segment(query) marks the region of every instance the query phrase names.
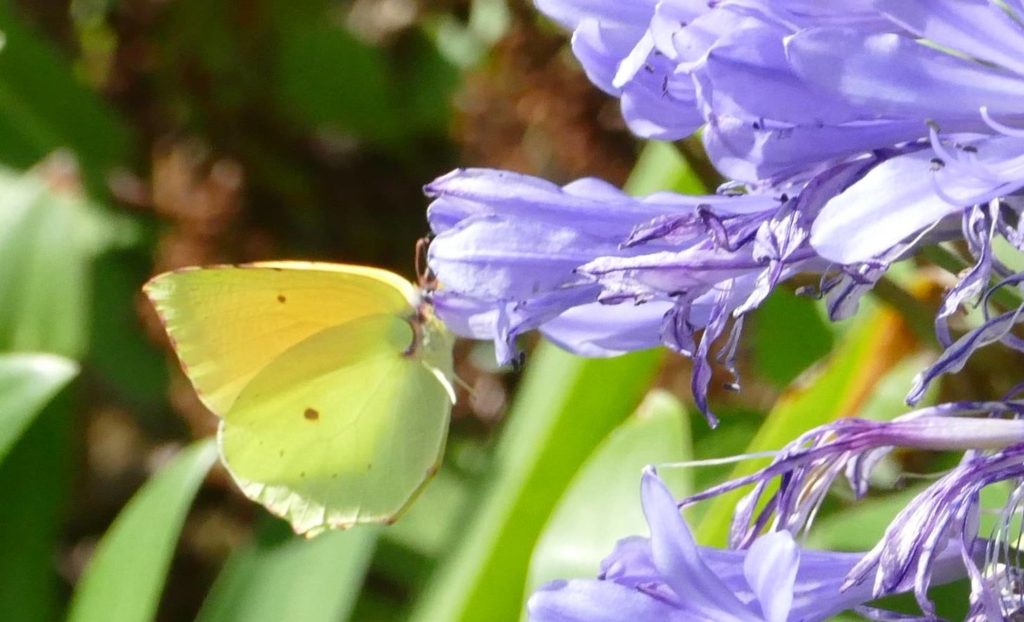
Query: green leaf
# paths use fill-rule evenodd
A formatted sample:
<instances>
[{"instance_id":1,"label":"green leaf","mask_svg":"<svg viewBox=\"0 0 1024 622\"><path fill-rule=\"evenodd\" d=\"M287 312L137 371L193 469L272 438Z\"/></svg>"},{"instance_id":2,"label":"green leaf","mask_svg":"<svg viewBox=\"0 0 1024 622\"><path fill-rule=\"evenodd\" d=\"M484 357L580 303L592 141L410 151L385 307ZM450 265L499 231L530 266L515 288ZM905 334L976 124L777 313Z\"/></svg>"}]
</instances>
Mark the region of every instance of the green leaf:
<instances>
[{"instance_id":1,"label":"green leaf","mask_svg":"<svg viewBox=\"0 0 1024 622\"><path fill-rule=\"evenodd\" d=\"M468 493L465 481L443 466L416 500L395 524L388 527L381 535L382 539L397 546L424 557L438 558L457 536L465 511Z\"/></svg>"},{"instance_id":2,"label":"green leaf","mask_svg":"<svg viewBox=\"0 0 1024 622\"><path fill-rule=\"evenodd\" d=\"M647 465L680 462L692 459L687 416L678 400L667 392L657 390L649 394L633 416L613 431L592 454L580 470L559 502L534 551L531 561L527 595L541 585L555 579L597 576L601 560L608 556L619 538L645 534L647 529L639 498L641 470ZM677 496L682 497L692 493L691 470L665 466L658 472Z\"/></svg>"},{"instance_id":3,"label":"green leaf","mask_svg":"<svg viewBox=\"0 0 1024 622\"><path fill-rule=\"evenodd\" d=\"M320 23L312 22L294 26L283 31L277 70L277 95L285 111L295 119L314 126L325 125L339 131L392 144L399 138L402 126L401 119L395 104L398 100L392 88L388 59L379 49L363 43L345 30L326 21Z\"/></svg>"},{"instance_id":4,"label":"green leaf","mask_svg":"<svg viewBox=\"0 0 1024 622\"><path fill-rule=\"evenodd\" d=\"M100 542L74 594L69 617L70 622L144 622L154 619L168 568L174 553L179 534L195 494L217 456L216 446L211 439L195 443L180 453L171 463L149 480L121 512Z\"/></svg>"},{"instance_id":5,"label":"green leaf","mask_svg":"<svg viewBox=\"0 0 1024 622\"><path fill-rule=\"evenodd\" d=\"M880 497L860 500L856 504L816 520L807 542L808 548L845 551L866 551L871 549L879 540L894 517L918 494L924 490L925 485L918 485L911 488Z\"/></svg>"},{"instance_id":6,"label":"green leaf","mask_svg":"<svg viewBox=\"0 0 1024 622\"><path fill-rule=\"evenodd\" d=\"M686 194L703 194L708 190L695 170L672 143L652 141L646 143L638 158L626 187L628 193L639 195L671 190Z\"/></svg>"},{"instance_id":7,"label":"green leaf","mask_svg":"<svg viewBox=\"0 0 1024 622\"><path fill-rule=\"evenodd\" d=\"M72 439L74 413L70 391L61 391L24 432L0 465L0 521L0 609L2 619L20 622L49 622L60 619L63 581L58 576L54 562L59 556L58 542L61 537L67 513L66 505L71 495L72 465L77 444Z\"/></svg>"},{"instance_id":8,"label":"green leaf","mask_svg":"<svg viewBox=\"0 0 1024 622\"><path fill-rule=\"evenodd\" d=\"M360 527L347 531L329 531L309 540L296 537L282 520L268 522L255 541L234 552L218 577L197 618L197 622L276 622L286 620L309 622L338 622L349 618L357 599L373 554L380 529Z\"/></svg>"},{"instance_id":9,"label":"green leaf","mask_svg":"<svg viewBox=\"0 0 1024 622\"><path fill-rule=\"evenodd\" d=\"M28 167L59 148L71 148L83 164L91 187L97 190L102 188L110 168L129 159L132 139L128 129L99 97L76 79L66 58L62 58L57 49L31 29L21 18L15 2L4 0L0 2L0 26L7 40L0 54L0 162L20 168Z\"/></svg>"},{"instance_id":10,"label":"green leaf","mask_svg":"<svg viewBox=\"0 0 1024 622\"><path fill-rule=\"evenodd\" d=\"M530 555L542 528L577 469L608 432L633 411L652 380L660 359L660 351L648 351L611 359L581 359L544 342L533 352L524 379L494 455L494 462L484 482L478 507L464 529L458 544L431 581L413 613L413 620L518 620Z\"/></svg>"},{"instance_id":11,"label":"green leaf","mask_svg":"<svg viewBox=\"0 0 1024 622\"><path fill-rule=\"evenodd\" d=\"M423 25L425 34L432 38L439 53L453 65L464 70L469 70L480 64L494 46L507 32L511 23L511 15L506 0L473 0L470 5L469 22L464 25L462 20L448 12L425 16Z\"/></svg>"},{"instance_id":12,"label":"green leaf","mask_svg":"<svg viewBox=\"0 0 1024 622\"><path fill-rule=\"evenodd\" d=\"M783 387L793 381L798 375L830 352L834 341L831 325L825 322L821 307L816 301L796 295L784 289L778 289L753 313L750 336L753 347L754 362L760 375Z\"/></svg>"},{"instance_id":13,"label":"green leaf","mask_svg":"<svg viewBox=\"0 0 1024 622\"><path fill-rule=\"evenodd\" d=\"M803 432L841 417L858 415L880 380L884 378L898 362L905 358L913 346L906 327L897 314L886 309L860 313L831 356L820 366L797 379L790 388L777 402L745 451L752 453L779 449ZM725 494L711 501L697 529L698 539L702 544L720 546L725 544L733 511L744 490ZM766 464L766 460L748 460L737 465L729 478L735 478L751 473Z\"/></svg>"},{"instance_id":14,"label":"green leaf","mask_svg":"<svg viewBox=\"0 0 1024 622\"><path fill-rule=\"evenodd\" d=\"M150 420L161 415L160 409L167 396L168 370L165 354L142 332L136 302L143 283L151 276L149 264L151 251L147 249L145 253L116 251L104 253L96 258L93 265L92 307L89 311L91 322L87 364L91 372L95 373L118 399L127 400L139 405L139 414Z\"/></svg>"},{"instance_id":15,"label":"green leaf","mask_svg":"<svg viewBox=\"0 0 1024 622\"><path fill-rule=\"evenodd\" d=\"M10 354L0 356L0 463L33 420L61 389L67 385L78 373L78 366L73 361L57 356L45 354Z\"/></svg>"},{"instance_id":16,"label":"green leaf","mask_svg":"<svg viewBox=\"0 0 1024 622\"><path fill-rule=\"evenodd\" d=\"M108 221L77 191L60 189L47 179L43 168L20 175L0 168L0 275L0 298L5 302L0 309L0 351L45 351L76 358L81 357L87 341L91 274L91 260L116 234L116 221Z\"/></svg>"}]
</instances>

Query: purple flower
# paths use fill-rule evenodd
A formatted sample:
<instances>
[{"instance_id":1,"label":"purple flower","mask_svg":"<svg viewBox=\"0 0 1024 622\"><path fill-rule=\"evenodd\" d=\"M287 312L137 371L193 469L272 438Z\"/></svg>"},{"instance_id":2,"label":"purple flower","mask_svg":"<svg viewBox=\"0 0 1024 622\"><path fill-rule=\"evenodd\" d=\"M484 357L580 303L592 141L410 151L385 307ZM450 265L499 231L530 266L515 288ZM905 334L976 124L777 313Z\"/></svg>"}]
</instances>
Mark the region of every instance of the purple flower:
<instances>
[{"instance_id":1,"label":"purple flower","mask_svg":"<svg viewBox=\"0 0 1024 622\"><path fill-rule=\"evenodd\" d=\"M777 531L754 540L748 550L723 550L698 546L680 514L675 499L650 467L642 477L642 500L651 538L632 537L621 540L602 565L599 579L559 581L543 587L529 599L530 619L534 622L630 622L653 620L700 622L749 621L753 622L820 621L848 609L858 608L872 598L870 584L846 585L848 573L863 563L863 554L802 550L787 531ZM957 551L942 551L935 562L937 583L963 576L963 567ZM908 589L901 585L895 591Z\"/></svg>"},{"instance_id":2,"label":"purple flower","mask_svg":"<svg viewBox=\"0 0 1024 622\"><path fill-rule=\"evenodd\" d=\"M641 137L669 140L685 137L697 129L704 121L697 104L694 86L688 76L676 74L677 63L655 50L650 24L667 9L671 9L672 20L699 21L711 10L704 2L691 1L668 4L651 0L635 0L628 2L609 0L537 0L536 4L541 11L573 31L572 44L573 50L591 81L604 91L620 99L623 116L632 131Z\"/></svg>"},{"instance_id":3,"label":"purple flower","mask_svg":"<svg viewBox=\"0 0 1024 622\"><path fill-rule=\"evenodd\" d=\"M776 533L757 540L748 551L726 551L698 547L678 510L675 499L651 468L643 474L642 499L651 534L650 538L633 537L622 540L602 565L600 579L560 581L541 588L529 601L530 619L537 622L669 620L719 622L727 620L783 622L787 620L820 620L868 600L866 590L856 588L841 594L838 587L860 558L859 554L801 551L788 533Z\"/></svg>"},{"instance_id":4,"label":"purple flower","mask_svg":"<svg viewBox=\"0 0 1024 622\"><path fill-rule=\"evenodd\" d=\"M687 505L751 484L756 484L755 489L736 508L730 542L735 546L746 546L773 520L778 527L796 532L806 528L835 479L844 473L856 495L861 496L867 492L871 470L883 456L896 447L936 450L969 450L1002 449L1024 442L1024 421L1013 419L974 419L970 415L987 414L1024 415L1024 402L1023 401L953 402L919 410L889 421L875 421L852 418L842 419L806 432L779 451L772 464L751 475L724 483L685 500ZM779 477L779 489L762 505L769 490L768 483Z\"/></svg>"},{"instance_id":5,"label":"purple flower","mask_svg":"<svg viewBox=\"0 0 1024 622\"><path fill-rule=\"evenodd\" d=\"M936 377L959 370L977 348L996 341L1024 351L1024 342L1009 331L1024 315L1024 308L986 315L982 326L955 341L947 319L970 300L987 301L998 287L1019 287L1024 281L993 255L993 240L998 235L1024 251L1024 201L1013 195L1024 183L1024 132L1008 126L1023 119L1011 104L1024 92L1024 73L1015 51L1024 47L1018 4L998 6L985 0L839 0L825 4L806 0L646 0L625 4L602 0L538 0L541 9L574 32L574 49L594 82L620 99L632 128L643 136L681 138L706 120L705 145L716 166L736 180L723 195L691 197L662 193L638 200L599 180L582 179L562 188L536 178L488 170L460 170L429 184L431 226L436 235L429 260L443 287L433 296L440 316L460 335L494 340L502 363L516 359L515 337L535 328L566 349L588 356L608 356L663 344L694 359L692 390L699 408L710 416L707 398L715 356L730 369L745 314L759 305L778 283L800 272L818 273L832 319L847 317L892 263L908 256L918 244L963 238L977 263L947 295L936 319L936 334L946 353L919 377L908 399L913 404Z\"/></svg>"},{"instance_id":6,"label":"purple flower","mask_svg":"<svg viewBox=\"0 0 1024 622\"><path fill-rule=\"evenodd\" d=\"M959 549L972 584L971 601L972 620L1001 620L1008 611L1006 599L993 588L994 572L1007 574L1007 567L996 568L994 563L1013 563L1011 559L996 560L977 534L979 495L982 489L997 482L1008 481L1019 483L1024 475L1024 445L1019 444L992 454L969 452L958 466L919 495L893 519L882 539L857 565L850 574L847 585L853 585L873 575L875 594L883 594L912 577L916 599L925 613L934 616L934 608L927 596L927 588L933 581L938 551L947 545ZM1010 593L1010 601L1016 600L1015 609L1021 605L1020 594ZM988 559L979 559L978 552L989 551ZM1014 564L1012 572L1020 572L1021 568ZM1004 511L1004 527L1009 522Z\"/></svg>"},{"instance_id":7,"label":"purple flower","mask_svg":"<svg viewBox=\"0 0 1024 622\"><path fill-rule=\"evenodd\" d=\"M1024 320L1024 303L1015 309L994 316L990 314L987 303L990 296L1000 288L1012 284L1024 282L1024 275L1016 275L997 284L986 292L982 300L984 312L984 319L980 326L968 331L956 341L948 345L938 359L915 377L913 386L907 398L908 403L915 404L924 396L931 383L942 374L954 373L962 369L971 355L978 349L993 343L1001 343L1019 351L1024 351L1024 341L1012 334L1011 330ZM945 307L950 306L949 301L972 275L968 274L958 287L947 294ZM937 321L940 328L944 328L942 309ZM940 332L940 341L944 335Z\"/></svg>"},{"instance_id":8,"label":"purple flower","mask_svg":"<svg viewBox=\"0 0 1024 622\"><path fill-rule=\"evenodd\" d=\"M786 37L778 61L788 79L773 82L774 97L753 97L733 55L750 52L750 46L737 42L736 52L716 51L708 70L716 84L726 81L719 74L731 75L737 86L727 90L730 96L745 90L742 100L743 118L761 116L770 129L736 128L737 135L726 133L713 139L723 145L759 144L773 146L766 160L763 151L733 150L733 156L775 170L806 167L811 161L853 157L863 153L910 143L918 147L889 158L825 206L812 232L812 243L822 256L844 264L867 261L948 216L960 214L965 208L1011 194L1024 184L1024 131L1008 126L1022 119L1015 103L1024 93L1024 65L1020 61L1024 35L1019 8L983 0L879 0L873 3L878 15L889 22L888 28L803 27ZM804 112L809 102L826 112Z\"/></svg>"},{"instance_id":9,"label":"purple flower","mask_svg":"<svg viewBox=\"0 0 1024 622\"><path fill-rule=\"evenodd\" d=\"M436 236L429 249L429 264L441 285L432 297L440 318L459 335L494 340L502 363L516 358L515 337L535 328L568 350L590 356L607 356L663 344L694 359L693 391L699 407L706 413L714 342L729 333L717 356L730 366L744 314L761 303L777 283L800 271L823 270L828 264L817 258L807 241L813 217L836 188L865 165L858 163L832 169L801 185L786 186L796 194L763 191L733 195L687 196L661 192L638 200L599 180L583 179L561 187L535 178L501 171L474 169L456 171L431 183L426 191L435 198L427 213Z\"/></svg>"},{"instance_id":10,"label":"purple flower","mask_svg":"<svg viewBox=\"0 0 1024 622\"><path fill-rule=\"evenodd\" d=\"M733 547L749 547L766 528L796 533L808 528L835 479L844 474L858 497L867 492L871 469L894 447L968 451L962 463L915 498L893 521L882 540L850 571L844 590L873 579L873 598L912 588L924 613L935 615L926 593L936 576L949 570L940 568L938 552L947 550L958 555L973 585L972 605L990 616L997 598L980 568L994 566L980 558L985 548L978 537L976 520L979 490L995 482L1024 478L1024 420L996 418L978 419L967 416L983 414L1018 417L1024 415L1024 400L990 402L957 402L923 409L888 422L845 419L818 428L802 435L779 452L772 464L752 475L719 485L683 501L684 506L753 483L756 487L737 505L730 536ZM1006 530L1018 505L1008 505L1003 522ZM779 488L772 493L769 483L777 478ZM997 532L994 542L1006 541Z\"/></svg>"}]
</instances>

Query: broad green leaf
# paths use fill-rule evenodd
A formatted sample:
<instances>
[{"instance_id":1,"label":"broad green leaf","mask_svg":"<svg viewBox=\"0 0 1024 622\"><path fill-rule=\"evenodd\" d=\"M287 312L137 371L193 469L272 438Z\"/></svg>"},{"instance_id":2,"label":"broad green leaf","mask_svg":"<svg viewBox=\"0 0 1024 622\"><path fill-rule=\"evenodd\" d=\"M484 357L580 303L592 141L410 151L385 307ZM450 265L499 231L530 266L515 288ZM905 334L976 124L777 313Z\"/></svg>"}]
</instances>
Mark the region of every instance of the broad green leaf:
<instances>
[{"instance_id":1,"label":"broad green leaf","mask_svg":"<svg viewBox=\"0 0 1024 622\"><path fill-rule=\"evenodd\" d=\"M390 582L405 585L421 585L427 580L437 561L458 542L465 526L467 507L470 500L470 483L451 468L443 466L399 521L381 532L380 542L374 555L374 574ZM451 446L446 450L451 458L454 453Z\"/></svg>"},{"instance_id":2,"label":"broad green leaf","mask_svg":"<svg viewBox=\"0 0 1024 622\"><path fill-rule=\"evenodd\" d=\"M234 552L218 577L197 618L197 622L275 622L289 620L308 622L338 622L348 619L357 599L370 563L380 530L373 527L327 532L309 540L295 536L284 522L275 520L264 528L255 541Z\"/></svg>"},{"instance_id":3,"label":"broad green leaf","mask_svg":"<svg viewBox=\"0 0 1024 622\"><path fill-rule=\"evenodd\" d=\"M142 285L150 276L150 250L141 253L141 248L133 252L119 250L101 254L93 263L92 307L89 311L91 321L87 363L90 370L102 378L104 383L117 398L139 405L140 414L146 417L159 416L158 405L163 404L167 396L168 368L164 352L142 331L136 302Z\"/></svg>"},{"instance_id":4,"label":"broad green leaf","mask_svg":"<svg viewBox=\"0 0 1024 622\"><path fill-rule=\"evenodd\" d=\"M913 349L914 343L904 323L893 311L884 308L860 313L851 329L842 338L837 348L823 364L800 377L778 401L747 448L750 453L779 449L805 431L841 417L857 415L882 378ZM735 491L712 500L698 527L698 540L703 544L720 546L726 542L731 516L738 500L745 491ZM741 477L766 464L767 460L749 460L737 465L730 477Z\"/></svg>"},{"instance_id":5,"label":"broad green leaf","mask_svg":"<svg viewBox=\"0 0 1024 622\"><path fill-rule=\"evenodd\" d=\"M879 497L860 500L855 504L816 520L807 540L807 547L817 549L847 551L868 551L878 542L891 520L926 486L922 484L914 487Z\"/></svg>"},{"instance_id":6,"label":"broad green leaf","mask_svg":"<svg viewBox=\"0 0 1024 622\"><path fill-rule=\"evenodd\" d=\"M671 190L686 194L704 194L707 189L687 160L672 143L652 141L646 143L638 158L626 187L627 192L638 195Z\"/></svg>"},{"instance_id":7,"label":"broad green leaf","mask_svg":"<svg viewBox=\"0 0 1024 622\"><path fill-rule=\"evenodd\" d=\"M876 420L890 420L909 411L905 401L908 390L912 385L914 377L934 361L936 355L931 352L921 352L910 356L894 364L886 374L882 376L854 415L861 418ZM921 408L935 403L938 387L933 385L915 408Z\"/></svg>"},{"instance_id":8,"label":"broad green leaf","mask_svg":"<svg viewBox=\"0 0 1024 622\"><path fill-rule=\"evenodd\" d=\"M555 579L597 576L601 560L608 556L619 539L633 535L646 535L647 527L640 503L640 473L645 466L680 462L692 459L687 416L678 400L667 392L657 390L649 394L633 416L614 430L597 448L582 467L559 502L534 550L531 561L527 595L541 585ZM682 497L692 492L691 470L666 466L658 472L677 496Z\"/></svg>"},{"instance_id":9,"label":"broad green leaf","mask_svg":"<svg viewBox=\"0 0 1024 622\"><path fill-rule=\"evenodd\" d=\"M796 295L784 289L778 289L753 313L751 331L747 333L753 346L754 363L759 374L781 387L786 386L802 372L829 353L834 340L831 324L826 323L821 307L816 301Z\"/></svg>"},{"instance_id":10,"label":"broad green leaf","mask_svg":"<svg viewBox=\"0 0 1024 622\"><path fill-rule=\"evenodd\" d=\"M483 486L478 507L463 529L457 545L435 575L413 612L413 620L518 620L530 555L545 522L577 469L608 432L632 412L649 385L660 360L660 351L648 351L611 359L584 360L564 352L549 343L543 343L532 353L525 375Z\"/></svg>"},{"instance_id":11,"label":"broad green leaf","mask_svg":"<svg viewBox=\"0 0 1024 622\"><path fill-rule=\"evenodd\" d=\"M379 545L374 558L374 572L393 582L409 585L420 585L425 581L434 565L434 561L440 558L459 540L463 528L469 500L469 481L444 465L423 492L395 524L382 531ZM449 457L453 453L449 445Z\"/></svg>"},{"instance_id":12,"label":"broad green leaf","mask_svg":"<svg viewBox=\"0 0 1024 622\"><path fill-rule=\"evenodd\" d=\"M441 55L432 41L425 34L418 34L407 44L408 48L401 61L393 63L398 65L397 79L404 85L403 91L407 90L401 98L403 119L401 125L405 132L423 132L435 135L442 135L447 132L450 120L453 97L460 83L461 77L454 65Z\"/></svg>"},{"instance_id":13,"label":"broad green leaf","mask_svg":"<svg viewBox=\"0 0 1024 622\"><path fill-rule=\"evenodd\" d=\"M144 622L154 619L167 572L186 516L197 491L217 456L216 445L208 439L196 443L184 450L161 471L152 477L119 514L98 545L90 562L75 591L69 616L70 622Z\"/></svg>"},{"instance_id":14,"label":"broad green leaf","mask_svg":"<svg viewBox=\"0 0 1024 622\"><path fill-rule=\"evenodd\" d=\"M16 4L10 0L1 0L0 5L0 27L6 38L6 44L0 54L0 163L21 168L28 167L59 148L70 148L82 163L92 188L98 190L103 187L106 173L114 166L125 162L131 155L131 133L107 105L76 78L67 59L63 58L58 50L25 23Z\"/></svg>"},{"instance_id":15,"label":"broad green leaf","mask_svg":"<svg viewBox=\"0 0 1024 622\"><path fill-rule=\"evenodd\" d=\"M0 354L0 462L36 416L50 400L78 374L78 367L73 361L53 355L43 354Z\"/></svg>"},{"instance_id":16,"label":"broad green leaf","mask_svg":"<svg viewBox=\"0 0 1024 622\"><path fill-rule=\"evenodd\" d=\"M396 104L398 100L392 87L388 59L381 50L359 40L343 28L324 20L297 25L283 31L276 73L278 98L285 111L296 120L316 126L326 125L339 132L392 144L400 138L402 123Z\"/></svg>"},{"instance_id":17,"label":"broad green leaf","mask_svg":"<svg viewBox=\"0 0 1024 622\"><path fill-rule=\"evenodd\" d=\"M23 175L0 169L0 273L0 298L5 302L0 309L0 351L47 351L76 358L82 354L87 340L92 258L119 233L118 221L109 221L77 191L59 187L60 180L47 177L49 169L45 165Z\"/></svg>"},{"instance_id":18,"label":"broad green leaf","mask_svg":"<svg viewBox=\"0 0 1024 622\"><path fill-rule=\"evenodd\" d=\"M0 466L0 496L4 500L0 507L0 608L0 618L21 622L51 622L59 619L62 606L62 581L58 575L55 562L59 554L58 544L66 518L68 501L71 495L72 467L76 445L72 438L74 413L70 392L62 391L44 408L10 450Z\"/></svg>"},{"instance_id":19,"label":"broad green leaf","mask_svg":"<svg viewBox=\"0 0 1024 622\"><path fill-rule=\"evenodd\" d=\"M424 491L395 524L390 526L381 535L382 539L413 552L424 557L439 557L459 532L459 522L463 519L467 498L466 482L443 466Z\"/></svg>"}]
</instances>

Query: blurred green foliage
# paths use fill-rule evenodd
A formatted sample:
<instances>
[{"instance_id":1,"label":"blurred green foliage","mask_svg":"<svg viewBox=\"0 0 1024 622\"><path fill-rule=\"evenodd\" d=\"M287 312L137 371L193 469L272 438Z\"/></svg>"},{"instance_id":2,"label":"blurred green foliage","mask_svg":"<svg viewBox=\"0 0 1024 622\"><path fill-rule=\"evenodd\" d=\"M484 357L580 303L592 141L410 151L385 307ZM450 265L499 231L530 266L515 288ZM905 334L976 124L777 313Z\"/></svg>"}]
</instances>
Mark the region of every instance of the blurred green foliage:
<instances>
[{"instance_id":1,"label":"blurred green foliage","mask_svg":"<svg viewBox=\"0 0 1024 622\"><path fill-rule=\"evenodd\" d=\"M519 620L530 589L556 574L590 575L615 538L644 528L636 501L640 466L777 448L801 431L842 416L892 417L903 412L901 386L927 353L896 312L876 305L845 329L825 324L820 304L782 290L754 315L742 352L745 392L712 391L721 426L713 431L687 411L688 365L654 350L610 360L580 360L543 343L533 348L523 377L487 363L487 346L458 348L457 372L474 391L460 394L445 464L435 481L398 525L301 539L236 493L222 470L210 467L213 417L200 406L174 366L138 287L155 271L193 264L290 257L373 263L411 274L413 242L425 232L421 184L459 164L513 167L561 180L594 173L611 179L637 194L669 189L699 194L712 185L674 144L637 145L564 51L565 39L523 2L462 0L418 4L412 0L177 0L0 0L0 432L0 610L5 621L118 620ZM907 495L889 478L876 498L852 512L841 493L829 500L811 542L864 549ZM730 495L687 513L706 542L721 542L735 498ZM754 468L750 462L733 468L663 469L681 493ZM592 506L608 514L586 523Z\"/></svg>"}]
</instances>

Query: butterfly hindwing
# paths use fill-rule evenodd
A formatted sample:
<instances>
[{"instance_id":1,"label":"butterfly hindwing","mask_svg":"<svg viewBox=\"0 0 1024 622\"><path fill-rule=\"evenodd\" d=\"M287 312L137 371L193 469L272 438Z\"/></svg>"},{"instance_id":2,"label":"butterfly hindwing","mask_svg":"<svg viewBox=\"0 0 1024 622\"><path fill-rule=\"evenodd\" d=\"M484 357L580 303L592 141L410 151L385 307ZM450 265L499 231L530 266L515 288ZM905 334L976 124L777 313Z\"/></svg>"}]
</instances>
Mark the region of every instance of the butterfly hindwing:
<instances>
[{"instance_id":1,"label":"butterfly hindwing","mask_svg":"<svg viewBox=\"0 0 1024 622\"><path fill-rule=\"evenodd\" d=\"M221 452L227 466L247 494L290 522L299 533L369 522L391 522L399 515L437 468L443 452L451 403L446 389L425 362L407 353L415 334L409 322L386 314L357 319L313 335L278 357L255 376L222 420L220 431Z\"/></svg>"}]
</instances>

